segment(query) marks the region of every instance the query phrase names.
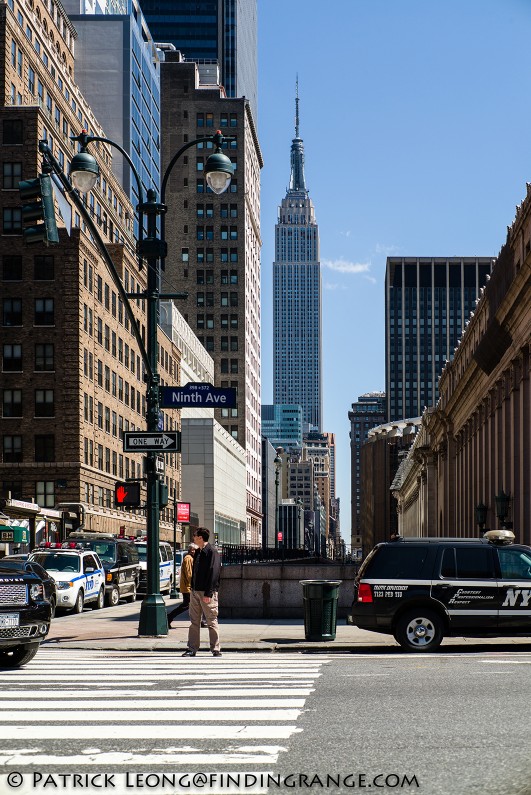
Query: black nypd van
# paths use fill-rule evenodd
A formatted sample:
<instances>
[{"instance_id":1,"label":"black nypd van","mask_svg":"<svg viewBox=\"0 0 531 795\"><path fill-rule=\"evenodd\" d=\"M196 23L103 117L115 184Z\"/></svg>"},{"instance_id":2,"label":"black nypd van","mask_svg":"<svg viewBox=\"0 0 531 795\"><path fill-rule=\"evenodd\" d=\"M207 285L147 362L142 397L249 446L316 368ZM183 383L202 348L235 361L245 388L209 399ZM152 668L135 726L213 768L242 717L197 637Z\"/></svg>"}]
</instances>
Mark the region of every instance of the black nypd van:
<instances>
[{"instance_id":1,"label":"black nypd van","mask_svg":"<svg viewBox=\"0 0 531 795\"><path fill-rule=\"evenodd\" d=\"M377 545L363 562L355 581L354 599L347 623L372 631L391 634L405 650L417 652L429 652L438 647L445 636L500 636L531 635L531 547L512 543L515 535L509 530L488 531L484 538L472 539L430 538L401 538Z\"/></svg>"},{"instance_id":2,"label":"black nypd van","mask_svg":"<svg viewBox=\"0 0 531 795\"><path fill-rule=\"evenodd\" d=\"M134 543L127 539L118 537L111 534L86 531L78 531L69 534L67 541L78 544L82 544L84 548L96 552L102 562L105 573L105 599L108 606L116 606L121 598L134 603L138 586L140 569L138 552Z\"/></svg>"}]
</instances>

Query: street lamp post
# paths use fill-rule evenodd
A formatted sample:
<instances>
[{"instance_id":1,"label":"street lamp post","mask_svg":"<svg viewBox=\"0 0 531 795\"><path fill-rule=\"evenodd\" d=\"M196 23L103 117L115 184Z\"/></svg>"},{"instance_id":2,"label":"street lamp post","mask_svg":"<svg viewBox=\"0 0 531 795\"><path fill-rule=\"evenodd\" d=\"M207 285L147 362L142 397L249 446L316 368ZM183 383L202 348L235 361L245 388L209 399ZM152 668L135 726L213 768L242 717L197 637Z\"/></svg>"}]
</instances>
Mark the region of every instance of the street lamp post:
<instances>
[{"instance_id":1,"label":"street lamp post","mask_svg":"<svg viewBox=\"0 0 531 795\"><path fill-rule=\"evenodd\" d=\"M205 177L213 193L222 194L229 186L234 170L231 160L220 151L225 139L219 131L213 136L195 139L183 145L173 157L164 174L161 186L161 203L157 202L157 193L149 188L144 202L140 177L128 153L117 143L107 138L89 135L83 130L80 135L71 137L82 147L72 160L70 170L71 182L64 174L59 163L54 157L46 141L41 141L39 147L46 163L51 166L69 196L80 212L99 247L116 285L129 317L146 370L147 432L158 433L160 408L157 335L158 317L158 303L160 299L187 298L187 293L160 293L160 273L168 251L164 233L165 191L172 168L183 153L189 148L203 142L213 142L216 148L205 164ZM120 151L128 163L136 180L139 202L137 208L139 224L138 254L140 268L145 259L147 263L147 289L145 293L126 293L104 242L77 192L89 192L95 185L100 174L96 160L86 149L93 141L106 143ZM146 456L147 499L146 504L147 538L147 594L141 605L139 627L139 636L155 636L168 634L166 610L160 591L159 556L159 520L161 480L156 468L156 452L149 452ZM147 343L145 347L128 298L147 298ZM157 220L161 216L161 238L157 234ZM144 221L147 217L147 234L144 238Z\"/></svg>"},{"instance_id":2,"label":"street lamp post","mask_svg":"<svg viewBox=\"0 0 531 795\"><path fill-rule=\"evenodd\" d=\"M483 502L479 502L475 509L475 513L476 523L480 529L480 534L483 534L486 522L488 508Z\"/></svg>"},{"instance_id":3,"label":"street lamp post","mask_svg":"<svg viewBox=\"0 0 531 795\"><path fill-rule=\"evenodd\" d=\"M170 598L176 599L178 595L176 585L176 555L177 517L177 505L176 488L173 491L173 571L172 586L169 594Z\"/></svg>"},{"instance_id":4,"label":"street lamp post","mask_svg":"<svg viewBox=\"0 0 531 795\"><path fill-rule=\"evenodd\" d=\"M278 549L280 545L279 542L279 491L280 473L282 465L282 459L280 454L283 448L279 447L276 450L276 456L274 460L275 470L275 548Z\"/></svg>"}]
</instances>

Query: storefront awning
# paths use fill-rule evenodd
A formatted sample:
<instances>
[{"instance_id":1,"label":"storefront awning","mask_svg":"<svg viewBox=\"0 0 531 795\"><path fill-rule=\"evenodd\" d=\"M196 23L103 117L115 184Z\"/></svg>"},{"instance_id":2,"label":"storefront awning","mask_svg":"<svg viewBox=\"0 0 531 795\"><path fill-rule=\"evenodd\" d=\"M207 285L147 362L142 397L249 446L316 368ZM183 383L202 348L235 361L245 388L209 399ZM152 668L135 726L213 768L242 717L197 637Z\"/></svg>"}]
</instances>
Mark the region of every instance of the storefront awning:
<instances>
[{"instance_id":1,"label":"storefront awning","mask_svg":"<svg viewBox=\"0 0 531 795\"><path fill-rule=\"evenodd\" d=\"M29 543L30 537L29 528L20 526L0 525L0 542L7 543Z\"/></svg>"}]
</instances>

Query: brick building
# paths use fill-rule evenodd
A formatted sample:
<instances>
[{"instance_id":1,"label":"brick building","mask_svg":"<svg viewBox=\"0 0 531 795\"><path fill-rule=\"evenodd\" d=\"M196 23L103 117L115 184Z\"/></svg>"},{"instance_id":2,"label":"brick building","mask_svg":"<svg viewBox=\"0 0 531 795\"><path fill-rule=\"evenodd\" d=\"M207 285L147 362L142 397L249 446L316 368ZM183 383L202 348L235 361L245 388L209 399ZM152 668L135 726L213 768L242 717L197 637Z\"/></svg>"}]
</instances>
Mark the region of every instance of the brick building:
<instances>
[{"instance_id":1,"label":"brick building","mask_svg":"<svg viewBox=\"0 0 531 795\"><path fill-rule=\"evenodd\" d=\"M212 136L218 129L225 135L235 137L225 151L235 166L235 173L228 191L220 196L207 189L203 171L206 160L213 151L211 142L190 148L177 163L169 180L165 198L167 203L166 234L169 251L164 279L165 289L188 292L187 300L179 302L179 309L213 359L215 386L237 388L238 404L236 408L215 410L215 418L247 452L247 524L244 542L260 545L262 531L260 323L260 170L263 164L249 101L244 98L227 98L208 70L202 79L196 63L182 61L180 53L168 51L161 69L162 172L183 144L196 138Z\"/></svg>"},{"instance_id":2,"label":"brick building","mask_svg":"<svg viewBox=\"0 0 531 795\"><path fill-rule=\"evenodd\" d=\"M104 134L74 81L76 33L59 3L10 1L0 7L1 54L0 107L0 148L3 176L1 193L0 277L1 291L0 350L2 354L0 480L1 496L36 502L45 508L60 503L84 503L90 529L138 534L146 531L143 511L126 513L113 509L114 481L142 475L143 463L141 455L123 453L122 431L145 428L145 387L142 363L129 320L114 283L79 215L73 208L71 232L61 227L59 246L24 245L18 181L35 177L42 170L37 141L46 139L65 171L76 149L69 137L84 128L96 135ZM98 226L127 292L144 290L146 269L139 269L132 229L132 210L127 197L111 172L111 149L101 144L91 146L102 171L97 186L83 200ZM179 352L162 331L159 335L159 365L162 383L179 383ZM178 456L166 456L166 479L171 493L180 491ZM135 300L132 309L145 339L145 301ZM172 529L170 509L161 512L161 536L168 537ZM164 417L165 427L174 430L180 423L177 411Z\"/></svg>"}]
</instances>

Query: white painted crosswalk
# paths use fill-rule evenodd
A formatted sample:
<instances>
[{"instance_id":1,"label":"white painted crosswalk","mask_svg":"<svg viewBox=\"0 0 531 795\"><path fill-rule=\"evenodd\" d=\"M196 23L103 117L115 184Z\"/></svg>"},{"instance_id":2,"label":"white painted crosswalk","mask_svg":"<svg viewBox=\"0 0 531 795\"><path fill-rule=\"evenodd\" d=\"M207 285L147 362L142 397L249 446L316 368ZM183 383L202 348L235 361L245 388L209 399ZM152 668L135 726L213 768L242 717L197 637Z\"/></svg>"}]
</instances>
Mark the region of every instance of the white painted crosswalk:
<instances>
[{"instance_id":1,"label":"white painted crosswalk","mask_svg":"<svg viewBox=\"0 0 531 795\"><path fill-rule=\"evenodd\" d=\"M329 658L263 654L227 654L221 659L202 657L184 659L171 653L136 653L54 649L44 647L26 669L2 672L0 699L0 770L5 771L92 769L121 771L135 769L219 769L231 766L271 770L293 736L302 730L298 721Z\"/></svg>"}]
</instances>

